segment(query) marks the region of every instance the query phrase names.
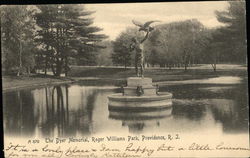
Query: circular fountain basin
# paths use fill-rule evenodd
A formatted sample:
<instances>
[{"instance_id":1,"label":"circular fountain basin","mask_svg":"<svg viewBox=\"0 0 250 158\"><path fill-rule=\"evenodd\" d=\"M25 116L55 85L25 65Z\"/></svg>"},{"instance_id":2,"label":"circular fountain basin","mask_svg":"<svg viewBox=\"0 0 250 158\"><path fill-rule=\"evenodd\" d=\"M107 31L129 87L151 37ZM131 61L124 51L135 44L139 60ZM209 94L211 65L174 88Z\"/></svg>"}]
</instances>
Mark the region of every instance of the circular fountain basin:
<instances>
[{"instance_id":1,"label":"circular fountain basin","mask_svg":"<svg viewBox=\"0 0 250 158\"><path fill-rule=\"evenodd\" d=\"M146 111L150 111L156 109L156 110L160 109L164 109L172 106L172 94L167 92L159 92L158 95L142 96L126 96L121 93L119 93L108 96L109 102L109 109L112 110L129 110Z\"/></svg>"},{"instance_id":2,"label":"circular fountain basin","mask_svg":"<svg viewBox=\"0 0 250 158\"><path fill-rule=\"evenodd\" d=\"M133 110L129 111L117 111L109 110L109 118L119 120L132 120L130 121L137 120L154 120L168 117L172 116L172 107L169 107L169 108L157 110L148 111L144 112L134 112Z\"/></svg>"}]
</instances>

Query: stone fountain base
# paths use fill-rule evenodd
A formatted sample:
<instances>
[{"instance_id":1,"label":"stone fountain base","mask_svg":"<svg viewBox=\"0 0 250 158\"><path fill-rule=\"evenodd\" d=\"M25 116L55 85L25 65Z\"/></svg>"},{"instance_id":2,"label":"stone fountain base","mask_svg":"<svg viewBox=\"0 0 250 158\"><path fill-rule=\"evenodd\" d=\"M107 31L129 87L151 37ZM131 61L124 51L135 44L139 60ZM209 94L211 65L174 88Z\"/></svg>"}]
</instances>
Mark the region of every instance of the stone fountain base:
<instances>
[{"instance_id":1,"label":"stone fountain base","mask_svg":"<svg viewBox=\"0 0 250 158\"><path fill-rule=\"evenodd\" d=\"M172 94L167 92L158 92L157 87L153 86L152 83L152 79L150 78L131 77L127 79L127 87L124 87L124 92L122 93L115 94L108 96L109 102L109 110L127 110L146 111L150 111L156 109L162 109L167 108L172 106Z\"/></svg>"}]
</instances>

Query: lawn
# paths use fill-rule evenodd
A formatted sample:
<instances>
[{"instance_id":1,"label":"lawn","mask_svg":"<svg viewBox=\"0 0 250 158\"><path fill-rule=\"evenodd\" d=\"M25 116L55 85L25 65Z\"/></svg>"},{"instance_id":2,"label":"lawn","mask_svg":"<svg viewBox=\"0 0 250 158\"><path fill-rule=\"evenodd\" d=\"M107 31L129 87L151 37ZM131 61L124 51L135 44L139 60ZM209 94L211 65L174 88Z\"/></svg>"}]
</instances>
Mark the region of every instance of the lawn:
<instances>
[{"instance_id":1,"label":"lawn","mask_svg":"<svg viewBox=\"0 0 250 158\"><path fill-rule=\"evenodd\" d=\"M79 81L85 84L98 85L108 84L117 85L126 84L126 78L135 76L135 72L134 68L129 68L125 69L120 67L102 67L92 66L94 67L86 66L72 66L68 77L60 77L46 76L39 74L27 76L22 76L18 77L12 76L3 76L2 79L3 86L3 90L11 90L21 88L31 87L38 86L60 84L65 83L69 83ZM222 64L217 66L218 70L214 72L210 65L200 65L195 67L191 67L186 71L180 68L170 70L165 68L146 68L144 77L151 77L154 82L165 81L178 81L194 79L202 79L215 77L222 76L247 76L247 67L239 65L230 65Z\"/></svg>"},{"instance_id":2,"label":"lawn","mask_svg":"<svg viewBox=\"0 0 250 158\"><path fill-rule=\"evenodd\" d=\"M3 76L2 79L2 83L3 91L8 90L30 87L36 86L49 85L57 84L62 83L68 83L72 82L72 80L68 78L56 77L58 78L51 76L46 76L46 77L42 75L32 75L28 76L18 76L20 77L14 76Z\"/></svg>"},{"instance_id":3,"label":"lawn","mask_svg":"<svg viewBox=\"0 0 250 158\"><path fill-rule=\"evenodd\" d=\"M171 69L171 70L164 68L146 68L144 76L153 78L153 81L175 81L193 79L200 79L212 77L223 76L246 76L247 74L247 67L246 67L239 65L230 65L222 64L217 66L218 68L216 72L214 72L210 65L200 65L195 67L191 67L186 70L178 68L176 69ZM83 78L90 77L98 79L102 79L121 80L126 78L129 77L135 76L135 72L134 68L130 68L124 69L126 68L106 67L94 67L74 66L76 67L71 67L71 72L70 70L69 76L75 78Z\"/></svg>"}]
</instances>

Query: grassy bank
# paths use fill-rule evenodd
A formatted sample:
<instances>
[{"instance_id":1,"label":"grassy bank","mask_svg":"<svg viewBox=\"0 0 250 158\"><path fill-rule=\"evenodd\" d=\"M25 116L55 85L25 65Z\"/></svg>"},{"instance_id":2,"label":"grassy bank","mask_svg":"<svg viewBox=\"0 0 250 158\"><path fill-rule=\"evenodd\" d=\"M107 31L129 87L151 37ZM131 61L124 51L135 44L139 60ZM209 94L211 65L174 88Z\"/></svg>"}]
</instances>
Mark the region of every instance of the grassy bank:
<instances>
[{"instance_id":1,"label":"grassy bank","mask_svg":"<svg viewBox=\"0 0 250 158\"><path fill-rule=\"evenodd\" d=\"M10 90L29 87L48 85L52 85L65 83L69 83L78 81L86 85L104 85L106 84L111 85L115 85L119 86L126 83L126 78L129 77L135 76L135 72L134 68L126 68L128 69L113 67L86 67L76 66L72 67L68 77L58 77L39 75L23 76L19 77L11 76L2 76L3 86L3 90ZM247 76L247 68L239 65L234 66L230 65L218 65L218 68L216 72L213 71L209 65L200 65L202 66L194 67L190 68L186 71L182 69L173 69L171 70L163 68L147 68L145 71L145 77L151 77L154 82L167 81L179 81L195 79L202 79L215 77L222 76Z\"/></svg>"},{"instance_id":2,"label":"grassy bank","mask_svg":"<svg viewBox=\"0 0 250 158\"><path fill-rule=\"evenodd\" d=\"M52 85L66 83L70 83L75 81L69 78L55 77L51 76L37 75L31 75L29 76L18 76L20 77L14 76L3 76L2 79L2 83L3 91L13 90L18 89L24 88L37 86Z\"/></svg>"},{"instance_id":3,"label":"grassy bank","mask_svg":"<svg viewBox=\"0 0 250 158\"><path fill-rule=\"evenodd\" d=\"M170 69L172 70L161 68L147 68L145 71L145 76L153 78L153 81L176 81L192 79L200 79L212 77L223 76L245 76L247 75L247 71L246 67L237 66L233 67L229 65L225 67L225 65L218 65L218 68L216 72L215 72L209 67L202 66L198 67L193 67L185 71L186 70L180 69ZM130 68L124 69L125 68L105 67L82 67L76 66L78 67L72 67L70 72L69 75L71 77L83 78L90 77L100 79L122 80L128 77L135 76L135 72L134 68Z\"/></svg>"}]
</instances>

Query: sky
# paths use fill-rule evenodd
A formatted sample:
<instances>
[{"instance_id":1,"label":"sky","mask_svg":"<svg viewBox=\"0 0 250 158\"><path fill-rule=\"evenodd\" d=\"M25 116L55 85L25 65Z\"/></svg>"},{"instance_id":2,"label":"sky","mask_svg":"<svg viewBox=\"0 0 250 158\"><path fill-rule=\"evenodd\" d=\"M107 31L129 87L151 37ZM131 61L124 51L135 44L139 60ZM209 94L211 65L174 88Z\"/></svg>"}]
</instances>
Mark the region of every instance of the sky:
<instances>
[{"instance_id":1,"label":"sky","mask_svg":"<svg viewBox=\"0 0 250 158\"><path fill-rule=\"evenodd\" d=\"M132 22L133 19L142 22L153 20L160 20L161 22L157 24L167 23L177 21L181 21L195 18L199 20L202 24L209 28L218 26L223 25L217 21L214 11L218 10L219 11L226 10L228 6L227 2L223 1L210 1L206 2L178 2L138 3L122 3L90 4L85 4L85 8L90 11L97 11L90 16L94 18L94 25L99 27L103 29L102 33L108 35L110 40L114 40L118 35L128 27L135 26ZM157 23L153 24L156 25Z\"/></svg>"}]
</instances>

